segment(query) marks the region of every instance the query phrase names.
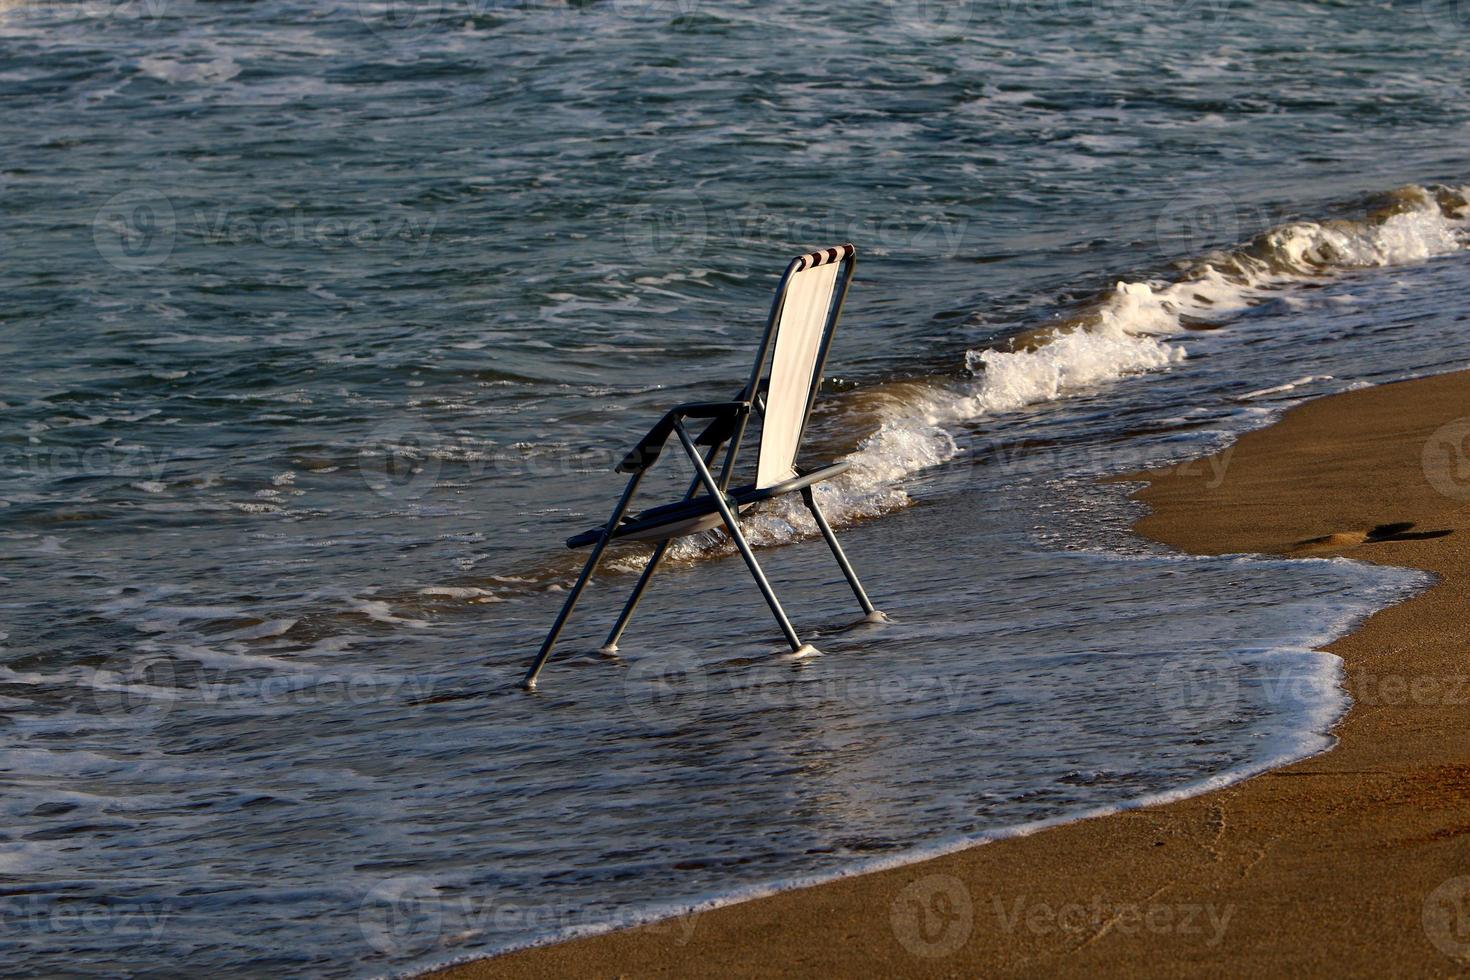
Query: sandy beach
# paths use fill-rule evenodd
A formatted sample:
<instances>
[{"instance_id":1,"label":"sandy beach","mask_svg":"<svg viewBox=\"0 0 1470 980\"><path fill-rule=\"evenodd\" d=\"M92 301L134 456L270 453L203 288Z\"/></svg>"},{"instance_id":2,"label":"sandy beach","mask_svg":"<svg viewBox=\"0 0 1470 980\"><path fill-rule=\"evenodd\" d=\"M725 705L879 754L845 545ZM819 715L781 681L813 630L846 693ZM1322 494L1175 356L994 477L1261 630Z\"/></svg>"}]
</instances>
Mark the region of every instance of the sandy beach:
<instances>
[{"instance_id":1,"label":"sandy beach","mask_svg":"<svg viewBox=\"0 0 1470 980\"><path fill-rule=\"evenodd\" d=\"M0 227L0 980L199 974L224 977L645 976L1470 975L1469 649L1470 380L1470 258L1470 1L1157 3L736 2L0 0L0 190L8 218Z\"/></svg>"},{"instance_id":2,"label":"sandy beach","mask_svg":"<svg viewBox=\"0 0 1470 980\"><path fill-rule=\"evenodd\" d=\"M677 920L466 964L437 974L444 977L881 975L904 976L1268 974L1452 975L1470 966L1470 604L1470 534L1460 528L1470 500L1470 466L1461 469L1470 423L1470 372L1363 389L1307 403L1213 458L1147 475L1139 497L1151 510L1135 529L1150 538L1194 554L1256 553L1353 559L1428 570L1439 582L1411 600L1384 610L1328 649L1343 659L1353 706L1336 731L1339 744L1328 752L1202 796L1052 828L915 864L729 906Z\"/></svg>"}]
</instances>

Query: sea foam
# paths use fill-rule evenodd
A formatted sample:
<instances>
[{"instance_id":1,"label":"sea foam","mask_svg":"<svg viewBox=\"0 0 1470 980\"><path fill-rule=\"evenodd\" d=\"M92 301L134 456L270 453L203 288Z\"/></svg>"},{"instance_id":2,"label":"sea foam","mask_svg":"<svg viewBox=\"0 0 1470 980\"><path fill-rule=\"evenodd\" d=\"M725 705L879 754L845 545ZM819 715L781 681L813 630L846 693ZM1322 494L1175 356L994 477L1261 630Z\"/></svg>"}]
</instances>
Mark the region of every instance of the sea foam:
<instances>
[{"instance_id":1,"label":"sea foam","mask_svg":"<svg viewBox=\"0 0 1470 980\"><path fill-rule=\"evenodd\" d=\"M1064 321L1009 340L1003 346L968 350L965 360L970 379L963 382L902 383L860 395L864 408L878 419L877 426L848 457L850 471L818 491L823 506L838 523L873 516L908 502L898 480L954 457L958 447L951 426L1061 398L1121 378L1164 370L1188 356L1177 337L1199 322L1217 323L1289 290L1361 269L1419 262L1466 248L1470 188L1407 187L1387 195L1386 205L1361 220L1298 221L1271 228L1247 244L1190 262L1175 280L1120 281L1092 305ZM814 528L789 506L772 521L753 520L756 539L765 544L780 540L781 524L812 534Z\"/></svg>"}]
</instances>

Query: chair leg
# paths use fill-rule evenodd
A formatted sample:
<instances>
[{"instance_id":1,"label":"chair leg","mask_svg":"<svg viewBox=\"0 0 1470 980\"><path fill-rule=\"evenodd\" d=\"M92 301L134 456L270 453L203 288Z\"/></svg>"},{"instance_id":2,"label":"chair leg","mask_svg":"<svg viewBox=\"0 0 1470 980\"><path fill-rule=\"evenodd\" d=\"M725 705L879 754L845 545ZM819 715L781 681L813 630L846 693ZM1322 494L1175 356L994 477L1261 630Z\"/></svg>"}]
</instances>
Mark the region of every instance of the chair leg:
<instances>
[{"instance_id":1,"label":"chair leg","mask_svg":"<svg viewBox=\"0 0 1470 980\"><path fill-rule=\"evenodd\" d=\"M522 681L522 687L528 690L535 688L538 675L549 657L562 629L570 616L585 586L599 563L607 542L606 537L597 543L545 639L532 665Z\"/></svg>"},{"instance_id":2,"label":"chair leg","mask_svg":"<svg viewBox=\"0 0 1470 980\"><path fill-rule=\"evenodd\" d=\"M804 645L795 631L741 531L736 520L727 507L720 507L726 527L741 554L793 652L801 651Z\"/></svg>"},{"instance_id":3,"label":"chair leg","mask_svg":"<svg viewBox=\"0 0 1470 980\"><path fill-rule=\"evenodd\" d=\"M613 512L602 534L545 639L541 648L521 684L527 691L535 688L537 677L548 659L563 627L570 616L585 586L596 569L641 480L642 472L634 474Z\"/></svg>"},{"instance_id":4,"label":"chair leg","mask_svg":"<svg viewBox=\"0 0 1470 980\"><path fill-rule=\"evenodd\" d=\"M812 488L808 487L801 489L803 501L813 517L867 617L874 618L881 616L871 602L830 526L817 506Z\"/></svg>"},{"instance_id":5,"label":"chair leg","mask_svg":"<svg viewBox=\"0 0 1470 980\"><path fill-rule=\"evenodd\" d=\"M617 645L633 614L649 581L657 569L673 539L664 539L656 547L645 566L632 594L621 613L617 622L609 634L601 652L611 654L617 652ZM701 484L700 478L696 475L687 488L683 499L687 501L692 498ZM715 444L710 449L705 461L707 467L718 453L719 445Z\"/></svg>"},{"instance_id":6,"label":"chair leg","mask_svg":"<svg viewBox=\"0 0 1470 980\"><path fill-rule=\"evenodd\" d=\"M675 431L681 440L735 544L778 623L793 652L801 651L804 645L792 626L739 527L738 522L725 499L725 495L712 476L682 424L675 423Z\"/></svg>"},{"instance_id":7,"label":"chair leg","mask_svg":"<svg viewBox=\"0 0 1470 980\"><path fill-rule=\"evenodd\" d=\"M648 560L632 593L626 603L617 621L608 635L602 650L605 654L616 652L618 643L641 599L643 593L670 545L672 539L666 539L658 544Z\"/></svg>"}]
</instances>

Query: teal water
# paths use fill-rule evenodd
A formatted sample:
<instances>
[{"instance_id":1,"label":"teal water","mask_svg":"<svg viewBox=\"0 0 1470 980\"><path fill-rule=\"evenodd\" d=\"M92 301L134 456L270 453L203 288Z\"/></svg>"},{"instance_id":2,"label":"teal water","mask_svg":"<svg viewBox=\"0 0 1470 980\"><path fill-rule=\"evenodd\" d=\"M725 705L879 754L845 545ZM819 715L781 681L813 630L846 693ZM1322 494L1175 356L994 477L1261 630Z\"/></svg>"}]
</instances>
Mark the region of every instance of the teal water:
<instances>
[{"instance_id":1,"label":"teal water","mask_svg":"<svg viewBox=\"0 0 1470 980\"><path fill-rule=\"evenodd\" d=\"M14 973L219 970L351 975L402 971L930 852L1015 827L1222 782L1325 747L1343 703L1335 660L1314 650L1418 579L1342 563L1175 558L1128 536L1132 505L1092 478L1214 450L1303 397L1465 366L1465 74L1470 28L1455 5L1241 2L852 3L828 11L752 3L364 2L0 2L0 808L0 947ZM778 274L790 254L843 240L861 256L812 447L854 467L825 497L872 595L895 622L863 630L821 544L789 510L752 515L749 528L793 618L824 655L790 661L741 567L714 541L691 542L657 583L616 660L593 654L642 555L630 550L599 581L536 697L513 689L580 561L559 542L603 518L622 484L608 466L669 403L734 392ZM1082 328L1070 339L1016 353L1008 339L1054 323Z\"/></svg>"}]
</instances>

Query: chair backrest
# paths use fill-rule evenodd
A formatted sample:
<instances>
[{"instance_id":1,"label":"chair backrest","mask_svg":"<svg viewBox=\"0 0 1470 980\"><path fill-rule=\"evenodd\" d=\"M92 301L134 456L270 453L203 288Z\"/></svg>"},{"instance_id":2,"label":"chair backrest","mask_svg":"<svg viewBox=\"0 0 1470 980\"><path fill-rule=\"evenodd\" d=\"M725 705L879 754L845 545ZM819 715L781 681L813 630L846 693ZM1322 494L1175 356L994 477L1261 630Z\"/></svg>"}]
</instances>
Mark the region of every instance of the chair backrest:
<instances>
[{"instance_id":1,"label":"chair backrest","mask_svg":"<svg viewBox=\"0 0 1470 980\"><path fill-rule=\"evenodd\" d=\"M760 392L768 353L770 358L755 485L763 489L795 476L795 461L818 388L821 383L824 364L840 315L855 263L855 249L850 243L798 256L789 263L774 300L765 333L746 394Z\"/></svg>"}]
</instances>

